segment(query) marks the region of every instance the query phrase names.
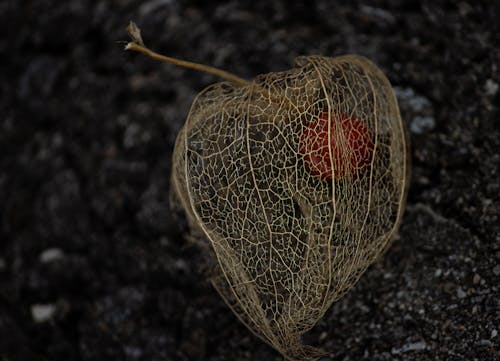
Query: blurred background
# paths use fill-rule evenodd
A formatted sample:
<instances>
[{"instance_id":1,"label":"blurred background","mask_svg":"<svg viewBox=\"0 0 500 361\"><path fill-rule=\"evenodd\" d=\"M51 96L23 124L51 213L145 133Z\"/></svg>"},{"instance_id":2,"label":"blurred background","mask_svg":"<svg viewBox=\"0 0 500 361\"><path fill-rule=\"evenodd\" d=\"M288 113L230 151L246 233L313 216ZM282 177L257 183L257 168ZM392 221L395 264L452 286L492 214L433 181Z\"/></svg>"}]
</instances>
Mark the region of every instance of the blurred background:
<instances>
[{"instance_id":1,"label":"blurred background","mask_svg":"<svg viewBox=\"0 0 500 361\"><path fill-rule=\"evenodd\" d=\"M500 111L500 7L498 1L342 1L318 0L301 3L282 0L213 2L180 0L34 1L1 1L0 18L3 29L0 48L0 360L164 360L281 360L279 354L251 334L232 314L207 281L199 265L199 251L183 237L186 225L174 217L169 207L169 181L173 143L196 94L218 78L158 63L142 55L123 52L127 22L136 21L149 48L169 55L219 67L249 79L260 73L289 69L297 54L339 55L353 52L368 57L385 72L395 88L403 117L411 134L413 171L407 209L397 240L387 254L367 271L355 288L332 308L304 340L329 352L325 360L495 360L499 353L500 296Z\"/></svg>"}]
</instances>

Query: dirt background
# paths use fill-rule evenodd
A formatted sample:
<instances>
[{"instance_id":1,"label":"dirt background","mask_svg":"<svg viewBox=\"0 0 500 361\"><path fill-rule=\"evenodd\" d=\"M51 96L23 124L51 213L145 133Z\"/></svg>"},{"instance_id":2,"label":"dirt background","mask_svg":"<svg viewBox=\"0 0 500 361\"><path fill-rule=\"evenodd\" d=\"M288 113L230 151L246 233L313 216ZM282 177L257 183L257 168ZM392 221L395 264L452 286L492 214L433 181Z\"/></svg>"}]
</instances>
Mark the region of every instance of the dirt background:
<instances>
[{"instance_id":1,"label":"dirt background","mask_svg":"<svg viewBox=\"0 0 500 361\"><path fill-rule=\"evenodd\" d=\"M326 360L498 360L500 323L500 113L500 7L496 1L349 1L318 0L295 6L284 0L213 3L205 1L156 0L148 1L28 1L1 1L0 22L4 28L0 43L0 361L33 360L219 360L281 360L279 354L248 332L226 307L197 267L199 252L183 238L184 225L173 218L168 203L170 160L174 141L195 94L217 78L157 63L141 55L124 53L125 27L131 18L138 23L149 46L167 54L220 67L248 78L260 73L287 69L298 54L338 55L348 53L363 54L380 66L394 84L404 118L411 132L413 173L407 209L397 241L381 261L371 267L353 290L333 307L304 340L330 352Z\"/></svg>"}]
</instances>

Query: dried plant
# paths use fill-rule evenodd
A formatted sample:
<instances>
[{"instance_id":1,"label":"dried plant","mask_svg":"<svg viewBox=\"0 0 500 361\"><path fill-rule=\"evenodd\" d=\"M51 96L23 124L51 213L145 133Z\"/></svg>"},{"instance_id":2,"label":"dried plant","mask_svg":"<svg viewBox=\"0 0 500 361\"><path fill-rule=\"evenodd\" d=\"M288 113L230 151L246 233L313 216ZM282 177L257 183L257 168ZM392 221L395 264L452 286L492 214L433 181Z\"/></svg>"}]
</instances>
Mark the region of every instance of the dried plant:
<instances>
[{"instance_id":1,"label":"dried plant","mask_svg":"<svg viewBox=\"0 0 500 361\"><path fill-rule=\"evenodd\" d=\"M350 55L333 58L318 56L298 57L292 70L260 75L250 82L224 72L216 73L229 81L212 85L198 94L176 142L173 159L172 188L176 200L185 210L191 226L209 241L216 264L212 277L213 284L233 311L246 326L290 360L316 359L322 352L301 343L301 335L313 327L331 305L352 287L370 264L387 249L401 221L408 183L407 138L391 86L384 74L364 57ZM134 41L126 48L142 52L161 60L214 73L218 70L161 56L144 47L137 28L130 29Z\"/></svg>"}]
</instances>

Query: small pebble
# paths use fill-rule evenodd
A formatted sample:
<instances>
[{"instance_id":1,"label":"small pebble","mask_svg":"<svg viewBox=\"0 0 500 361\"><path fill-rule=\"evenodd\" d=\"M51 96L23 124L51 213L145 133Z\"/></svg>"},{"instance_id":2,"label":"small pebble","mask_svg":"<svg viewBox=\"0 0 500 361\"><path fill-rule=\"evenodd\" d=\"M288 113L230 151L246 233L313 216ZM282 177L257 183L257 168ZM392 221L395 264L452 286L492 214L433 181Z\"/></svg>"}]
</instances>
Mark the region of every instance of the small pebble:
<instances>
[{"instance_id":1,"label":"small pebble","mask_svg":"<svg viewBox=\"0 0 500 361\"><path fill-rule=\"evenodd\" d=\"M435 127L435 122L433 106L429 99L416 93L412 88L408 88L394 87L394 91L399 102L402 112L410 112L411 118L410 125L409 127L411 132L415 134L423 134L431 130Z\"/></svg>"},{"instance_id":2,"label":"small pebble","mask_svg":"<svg viewBox=\"0 0 500 361\"><path fill-rule=\"evenodd\" d=\"M187 263L183 260L181 259L179 259L175 261L175 268L180 271L188 271L189 267Z\"/></svg>"},{"instance_id":3,"label":"small pebble","mask_svg":"<svg viewBox=\"0 0 500 361\"><path fill-rule=\"evenodd\" d=\"M45 250L40 254L39 259L41 263L48 263L64 258L64 253L61 249L57 248L49 248Z\"/></svg>"},{"instance_id":4,"label":"small pebble","mask_svg":"<svg viewBox=\"0 0 500 361\"><path fill-rule=\"evenodd\" d=\"M497 276L499 276L500 274L500 264L496 265L493 269L493 273Z\"/></svg>"},{"instance_id":5,"label":"small pebble","mask_svg":"<svg viewBox=\"0 0 500 361\"><path fill-rule=\"evenodd\" d=\"M360 8L361 13L372 17L381 21L383 21L392 24L396 22L396 20L394 16L390 12L383 9L370 6L366 5L362 5Z\"/></svg>"},{"instance_id":6,"label":"small pebble","mask_svg":"<svg viewBox=\"0 0 500 361\"><path fill-rule=\"evenodd\" d=\"M460 299L462 299L466 297L467 295L462 289L460 286L457 290L457 297Z\"/></svg>"},{"instance_id":7,"label":"small pebble","mask_svg":"<svg viewBox=\"0 0 500 361\"><path fill-rule=\"evenodd\" d=\"M172 0L154 0L150 1L147 1L142 4L139 8L139 12L141 16L142 17L143 17L152 13L158 11L159 8L170 5L175 2Z\"/></svg>"},{"instance_id":8,"label":"small pebble","mask_svg":"<svg viewBox=\"0 0 500 361\"><path fill-rule=\"evenodd\" d=\"M489 337L494 338L498 335L498 332L495 328L493 331L492 329L491 336Z\"/></svg>"},{"instance_id":9,"label":"small pebble","mask_svg":"<svg viewBox=\"0 0 500 361\"><path fill-rule=\"evenodd\" d=\"M479 283L481 281L481 277L477 274L476 273L473 277L473 284L475 284L475 285Z\"/></svg>"},{"instance_id":10,"label":"small pebble","mask_svg":"<svg viewBox=\"0 0 500 361\"><path fill-rule=\"evenodd\" d=\"M435 126L435 121L433 117L429 116L415 116L412 120L410 126L410 131L415 134L422 134L428 131L433 129Z\"/></svg>"},{"instance_id":11,"label":"small pebble","mask_svg":"<svg viewBox=\"0 0 500 361\"><path fill-rule=\"evenodd\" d=\"M31 313L33 320L37 323L42 323L48 321L53 318L54 315L56 310L56 306L53 304L35 304L31 306Z\"/></svg>"},{"instance_id":12,"label":"small pebble","mask_svg":"<svg viewBox=\"0 0 500 361\"><path fill-rule=\"evenodd\" d=\"M427 344L425 342L421 341L422 342L417 342L406 344L399 348L393 348L391 352L394 354L404 353L410 351L418 351L425 350L429 348Z\"/></svg>"},{"instance_id":13,"label":"small pebble","mask_svg":"<svg viewBox=\"0 0 500 361\"><path fill-rule=\"evenodd\" d=\"M485 84L484 88L487 96L493 96L497 93L499 86L500 85L491 79L488 79Z\"/></svg>"},{"instance_id":14,"label":"small pebble","mask_svg":"<svg viewBox=\"0 0 500 361\"><path fill-rule=\"evenodd\" d=\"M488 340L484 339L481 340L476 343L480 346L489 347L493 346L492 345L492 342Z\"/></svg>"}]
</instances>

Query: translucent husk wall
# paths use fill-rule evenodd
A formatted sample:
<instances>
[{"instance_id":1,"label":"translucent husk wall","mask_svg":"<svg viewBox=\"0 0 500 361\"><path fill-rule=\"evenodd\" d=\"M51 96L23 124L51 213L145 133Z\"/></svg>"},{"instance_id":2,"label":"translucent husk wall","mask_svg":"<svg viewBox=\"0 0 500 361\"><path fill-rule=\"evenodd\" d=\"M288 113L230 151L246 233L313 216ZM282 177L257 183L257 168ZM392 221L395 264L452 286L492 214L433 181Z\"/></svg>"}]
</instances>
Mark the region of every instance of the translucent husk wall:
<instances>
[{"instance_id":1,"label":"translucent husk wall","mask_svg":"<svg viewBox=\"0 0 500 361\"><path fill-rule=\"evenodd\" d=\"M202 235L198 241L210 245L214 267L212 282L231 309L248 328L291 360L316 359L322 352L302 344L301 335L313 327L331 305L352 287L370 264L386 250L399 226L405 201L408 180L407 137L392 89L386 77L370 61L358 56L327 57L312 56L298 58L292 70L261 75L250 82L239 80L214 84L201 92L194 101L184 126L178 136L173 156L172 189L174 202L184 209L193 230Z\"/></svg>"}]
</instances>

